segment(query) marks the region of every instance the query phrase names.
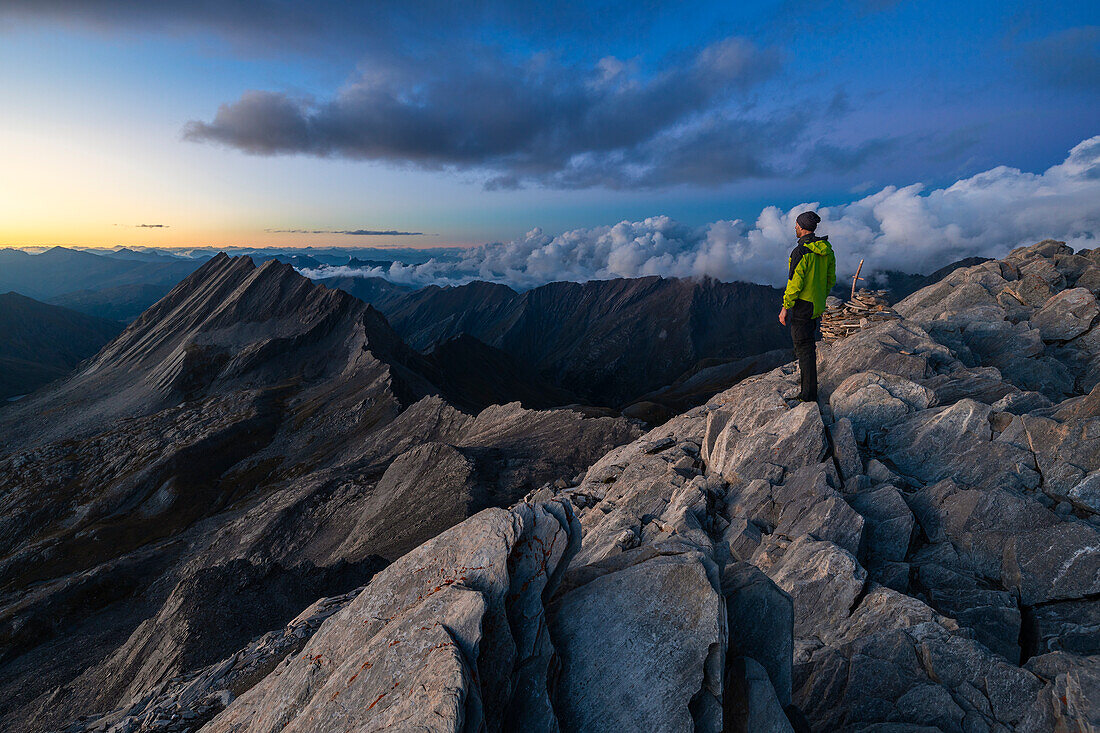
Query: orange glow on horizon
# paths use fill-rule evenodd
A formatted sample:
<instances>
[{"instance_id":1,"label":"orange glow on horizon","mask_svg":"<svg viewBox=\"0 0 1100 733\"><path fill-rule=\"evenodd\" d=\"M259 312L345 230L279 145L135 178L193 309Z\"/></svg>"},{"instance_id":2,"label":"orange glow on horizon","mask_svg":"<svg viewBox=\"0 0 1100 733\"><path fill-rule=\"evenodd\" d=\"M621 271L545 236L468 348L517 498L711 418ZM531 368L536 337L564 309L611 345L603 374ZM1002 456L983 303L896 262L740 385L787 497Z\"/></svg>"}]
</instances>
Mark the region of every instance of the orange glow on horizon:
<instances>
[{"instance_id":1,"label":"orange glow on horizon","mask_svg":"<svg viewBox=\"0 0 1100 733\"><path fill-rule=\"evenodd\" d=\"M471 246L485 242L469 231L456 235L440 233L429 224L413 225L403 216L365 210L350 224L346 212L315 210L304 201L288 204L283 196L250 191L237 181L222 179L195 163L196 170L180 170L174 159L147 160L116 141L116 148L72 131L12 126L0 138L0 247L17 248L79 247L83 248L152 247L168 249L250 247L434 248ZM312 234L274 229L325 229L423 231L423 236ZM211 151L193 151L187 162ZM270 165L285 165L287 161L274 161ZM247 179L252 173L240 172Z\"/></svg>"},{"instance_id":2,"label":"orange glow on horizon","mask_svg":"<svg viewBox=\"0 0 1100 733\"><path fill-rule=\"evenodd\" d=\"M438 234L410 235L379 235L307 234L292 232L243 231L216 232L172 227L166 224L163 229L137 226L106 225L99 223L82 226L56 226L20 229L8 226L0 228L0 248L43 249L57 246L87 249L115 249L121 247L150 247L169 250L204 248L253 248L272 247L302 249L306 248L421 249L469 247L484 243L480 241L456 241Z\"/></svg>"},{"instance_id":3,"label":"orange glow on horizon","mask_svg":"<svg viewBox=\"0 0 1100 733\"><path fill-rule=\"evenodd\" d=\"M483 242L459 243L451 242L426 244L422 242L374 243L358 241L338 242L331 239L315 242L294 242L270 241L256 237L250 240L245 239L220 242L202 241L183 244L170 244L145 240L132 240L124 241L118 238L108 241L61 241L37 239L28 239L24 241L0 241L0 249L44 250L57 247L111 251L121 248L153 248L161 250L222 249L278 248L285 249L412 249L467 248L479 245Z\"/></svg>"}]
</instances>

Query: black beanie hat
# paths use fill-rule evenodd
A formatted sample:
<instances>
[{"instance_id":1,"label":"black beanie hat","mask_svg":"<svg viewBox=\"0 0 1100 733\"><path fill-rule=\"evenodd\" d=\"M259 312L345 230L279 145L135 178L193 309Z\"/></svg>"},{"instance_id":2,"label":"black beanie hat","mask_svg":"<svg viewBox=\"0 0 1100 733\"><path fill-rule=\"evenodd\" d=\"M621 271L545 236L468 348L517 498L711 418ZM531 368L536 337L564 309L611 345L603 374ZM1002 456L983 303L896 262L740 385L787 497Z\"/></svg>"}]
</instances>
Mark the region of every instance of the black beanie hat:
<instances>
[{"instance_id":1,"label":"black beanie hat","mask_svg":"<svg viewBox=\"0 0 1100 733\"><path fill-rule=\"evenodd\" d=\"M798 215L796 219L797 224L804 229L810 232L814 232L818 224L821 220L821 218L815 211L805 211Z\"/></svg>"}]
</instances>

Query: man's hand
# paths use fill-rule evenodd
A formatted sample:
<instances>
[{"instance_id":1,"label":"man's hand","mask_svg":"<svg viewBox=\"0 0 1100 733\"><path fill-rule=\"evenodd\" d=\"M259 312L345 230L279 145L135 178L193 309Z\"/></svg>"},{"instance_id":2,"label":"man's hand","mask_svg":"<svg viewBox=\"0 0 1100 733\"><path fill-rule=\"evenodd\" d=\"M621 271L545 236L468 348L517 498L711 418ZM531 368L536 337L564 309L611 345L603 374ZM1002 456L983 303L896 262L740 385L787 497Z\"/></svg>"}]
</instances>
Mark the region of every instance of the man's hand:
<instances>
[{"instance_id":1,"label":"man's hand","mask_svg":"<svg viewBox=\"0 0 1100 733\"><path fill-rule=\"evenodd\" d=\"M787 316L788 310L784 306L779 313L779 320L782 325L787 325Z\"/></svg>"}]
</instances>

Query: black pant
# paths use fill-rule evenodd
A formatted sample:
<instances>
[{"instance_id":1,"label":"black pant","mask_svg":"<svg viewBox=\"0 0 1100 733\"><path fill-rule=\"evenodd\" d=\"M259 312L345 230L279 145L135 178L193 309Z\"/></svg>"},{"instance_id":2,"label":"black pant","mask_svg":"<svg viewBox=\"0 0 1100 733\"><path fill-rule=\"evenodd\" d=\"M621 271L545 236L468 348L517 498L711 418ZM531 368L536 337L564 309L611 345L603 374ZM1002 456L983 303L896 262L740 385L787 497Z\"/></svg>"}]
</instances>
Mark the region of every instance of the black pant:
<instances>
[{"instance_id":1,"label":"black pant","mask_svg":"<svg viewBox=\"0 0 1100 733\"><path fill-rule=\"evenodd\" d=\"M807 401L816 401L818 396L817 385L816 336L820 320L812 318L813 306L811 302L799 299L788 311L787 319L791 332L794 354L798 360L801 380L801 388L800 399Z\"/></svg>"}]
</instances>

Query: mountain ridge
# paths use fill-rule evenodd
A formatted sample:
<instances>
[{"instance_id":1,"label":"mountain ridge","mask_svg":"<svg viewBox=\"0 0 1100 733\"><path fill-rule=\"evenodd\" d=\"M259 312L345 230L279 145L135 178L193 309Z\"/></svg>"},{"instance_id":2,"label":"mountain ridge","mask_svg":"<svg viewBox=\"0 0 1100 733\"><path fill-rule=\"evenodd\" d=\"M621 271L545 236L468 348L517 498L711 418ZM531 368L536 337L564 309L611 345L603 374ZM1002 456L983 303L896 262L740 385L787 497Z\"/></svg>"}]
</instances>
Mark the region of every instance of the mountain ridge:
<instances>
[{"instance_id":1,"label":"mountain ridge","mask_svg":"<svg viewBox=\"0 0 1100 733\"><path fill-rule=\"evenodd\" d=\"M621 408L644 394L665 387L705 358L739 358L789 346L789 336L775 319L758 315L779 309L779 291L763 285L652 277L578 283L556 282L519 293L505 285L478 281L462 286L430 286L405 294L381 291L379 307L403 339L421 351L461 334L468 334L530 366L544 378L594 404Z\"/></svg>"},{"instance_id":2,"label":"mountain ridge","mask_svg":"<svg viewBox=\"0 0 1100 733\"><path fill-rule=\"evenodd\" d=\"M73 732L113 725L149 730L159 720L188 731L187 713L213 731L342 730L349 726L421 725L448 729L606 731L651 728L715 731L875 730L1010 731L1088 730L1098 720L1100 555L1099 340L1100 252L1073 253L1060 242L1042 242L995 261L961 269L895 305L902 319L874 324L820 350L823 404L798 403L798 369L790 362L746 380L642 435L609 450L573 480L545 484L507 508L487 508L410 550L351 593L321 599L281 629L151 695L135 692L112 713L73 725ZM283 639L294 632L309 638L288 655ZM240 685L235 665L264 670ZM417 451L440 463L439 450L428 444Z\"/></svg>"},{"instance_id":3,"label":"mountain ridge","mask_svg":"<svg viewBox=\"0 0 1100 733\"><path fill-rule=\"evenodd\" d=\"M193 271L203 260L162 259L153 261L119 258L57 246L36 255L13 249L0 249L0 261L5 265L0 271L0 291L14 290L32 298L45 300L83 290L142 284L147 285L173 286Z\"/></svg>"}]
</instances>

